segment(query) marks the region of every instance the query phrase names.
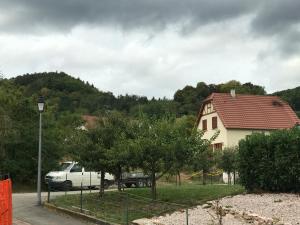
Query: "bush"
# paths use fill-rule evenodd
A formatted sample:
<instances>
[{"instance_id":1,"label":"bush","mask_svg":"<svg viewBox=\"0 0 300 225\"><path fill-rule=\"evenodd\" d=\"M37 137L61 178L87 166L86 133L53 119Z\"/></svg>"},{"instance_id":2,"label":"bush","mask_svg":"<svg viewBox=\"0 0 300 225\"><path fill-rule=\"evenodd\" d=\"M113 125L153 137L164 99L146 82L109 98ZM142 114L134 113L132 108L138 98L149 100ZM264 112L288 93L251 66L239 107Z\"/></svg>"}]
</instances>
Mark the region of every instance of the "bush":
<instances>
[{"instance_id":1,"label":"bush","mask_svg":"<svg viewBox=\"0 0 300 225\"><path fill-rule=\"evenodd\" d=\"M239 172L241 184L243 184L249 191L260 190L277 192L281 191L285 192L289 192L293 191L298 192L300 191L300 129L295 128L290 130L285 130L275 131L268 135L260 133L257 133L247 136L246 139L240 141L239 146Z\"/></svg>"}]
</instances>

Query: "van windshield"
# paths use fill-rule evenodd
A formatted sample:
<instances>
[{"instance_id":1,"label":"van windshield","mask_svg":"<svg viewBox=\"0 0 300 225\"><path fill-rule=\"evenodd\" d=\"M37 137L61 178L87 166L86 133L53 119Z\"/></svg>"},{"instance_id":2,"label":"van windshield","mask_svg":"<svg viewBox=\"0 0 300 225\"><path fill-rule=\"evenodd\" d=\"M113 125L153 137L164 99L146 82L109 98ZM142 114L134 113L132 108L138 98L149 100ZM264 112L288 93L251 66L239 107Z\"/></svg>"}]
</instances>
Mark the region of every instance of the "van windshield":
<instances>
[{"instance_id":1,"label":"van windshield","mask_svg":"<svg viewBox=\"0 0 300 225\"><path fill-rule=\"evenodd\" d=\"M66 162L64 164L63 162L60 166L59 171L64 171L68 169L68 167L73 163Z\"/></svg>"}]
</instances>

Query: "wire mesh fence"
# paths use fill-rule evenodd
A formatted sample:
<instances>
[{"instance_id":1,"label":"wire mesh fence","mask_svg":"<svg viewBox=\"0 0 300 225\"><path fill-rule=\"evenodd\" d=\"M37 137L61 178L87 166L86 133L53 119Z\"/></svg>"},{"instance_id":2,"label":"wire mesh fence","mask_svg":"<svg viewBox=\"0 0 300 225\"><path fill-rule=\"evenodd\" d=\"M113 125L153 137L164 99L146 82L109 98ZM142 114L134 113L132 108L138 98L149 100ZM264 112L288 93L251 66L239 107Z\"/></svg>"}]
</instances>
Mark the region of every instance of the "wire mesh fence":
<instances>
[{"instance_id":1,"label":"wire mesh fence","mask_svg":"<svg viewBox=\"0 0 300 225\"><path fill-rule=\"evenodd\" d=\"M183 225L188 225L188 210L186 205L177 204L173 203L156 200L138 195L130 193L127 191L119 191L115 189L107 190L103 196L100 196L99 190L90 190L88 186L81 186L78 188L71 192L67 191L61 192L54 192L54 187L51 187L51 183L50 181L48 192L48 202L53 204L73 211L82 213L91 216L93 216L99 219L107 222L111 224L119 224L124 225L133 224L133 221L143 218L152 218L171 213L175 211L181 211L184 223Z\"/></svg>"},{"instance_id":2,"label":"wire mesh fence","mask_svg":"<svg viewBox=\"0 0 300 225\"><path fill-rule=\"evenodd\" d=\"M48 202L61 207L95 217L111 224L130 224L138 219L145 218L144 224L155 224L155 220L160 221L161 218L164 221L168 220L166 224L174 224L183 225L194 224L192 215L194 211L188 209L187 205L171 203L169 198L162 198L166 201L151 200L150 196L150 191L148 183L144 182L142 186L139 179L129 181L134 181L130 187L134 187L138 189L134 190L129 188L125 189L128 185L125 181L121 181L122 191L118 191L115 181L111 181L105 180L105 185L106 189L104 196L101 196L99 191L100 183L100 178L89 172L86 174L82 172L71 172L60 176L59 174L50 176L46 176L46 182L48 185ZM219 172L207 174L207 183L210 184L222 183L222 173L218 171ZM203 174L197 173L189 177L189 181L196 185L203 184L198 180L204 178ZM173 223L172 217L179 218L180 223ZM171 185L167 181L164 185ZM175 215L171 213L176 212Z\"/></svg>"}]
</instances>

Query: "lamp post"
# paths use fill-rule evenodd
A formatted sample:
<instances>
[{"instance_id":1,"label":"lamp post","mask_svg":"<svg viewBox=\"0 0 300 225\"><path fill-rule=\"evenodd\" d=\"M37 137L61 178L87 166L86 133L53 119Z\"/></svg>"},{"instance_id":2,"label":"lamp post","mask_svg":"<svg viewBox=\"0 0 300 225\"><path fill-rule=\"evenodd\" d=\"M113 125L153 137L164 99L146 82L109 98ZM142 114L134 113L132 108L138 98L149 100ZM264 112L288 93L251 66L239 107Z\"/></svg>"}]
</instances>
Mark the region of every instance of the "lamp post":
<instances>
[{"instance_id":1,"label":"lamp post","mask_svg":"<svg viewBox=\"0 0 300 225\"><path fill-rule=\"evenodd\" d=\"M41 205L41 154L42 134L42 113L44 110L44 104L45 106L44 98L41 96L40 96L38 101L39 119L39 138L38 155L38 170L37 185L37 189L38 205Z\"/></svg>"}]
</instances>

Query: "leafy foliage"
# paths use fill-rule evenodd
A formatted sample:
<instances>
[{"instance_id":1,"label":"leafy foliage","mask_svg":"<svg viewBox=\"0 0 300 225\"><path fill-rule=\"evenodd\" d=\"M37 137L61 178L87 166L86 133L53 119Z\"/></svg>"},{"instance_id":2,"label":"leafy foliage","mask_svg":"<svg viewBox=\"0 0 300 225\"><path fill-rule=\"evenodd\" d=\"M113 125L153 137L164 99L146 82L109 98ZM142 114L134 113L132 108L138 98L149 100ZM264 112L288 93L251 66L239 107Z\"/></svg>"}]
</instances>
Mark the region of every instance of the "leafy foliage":
<instances>
[{"instance_id":1,"label":"leafy foliage","mask_svg":"<svg viewBox=\"0 0 300 225\"><path fill-rule=\"evenodd\" d=\"M0 121L1 125L0 130L1 146L1 155L0 166L1 172L10 173L15 182L29 183L36 179L35 178L37 173L37 159L38 145L37 141L38 133L38 115L36 103L36 99L33 97L29 98L23 95L23 89L16 87L12 82L5 80L1 80L0 103L1 107L0 114ZM42 150L43 152L43 173L56 166L60 154L65 154L61 148L60 142L64 136L63 131L53 119L53 115L51 110L43 114L44 119L43 134L44 145Z\"/></svg>"},{"instance_id":2,"label":"leafy foliage","mask_svg":"<svg viewBox=\"0 0 300 225\"><path fill-rule=\"evenodd\" d=\"M249 136L244 140L241 140L239 144L239 171L241 183L248 189L251 190L260 189L258 190L274 191L278 192L281 191L285 192L290 191L300 191L300 131L297 127L291 130L285 130L275 131L268 135L260 133L256 133Z\"/></svg>"}]
</instances>

